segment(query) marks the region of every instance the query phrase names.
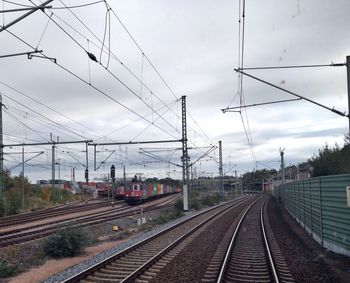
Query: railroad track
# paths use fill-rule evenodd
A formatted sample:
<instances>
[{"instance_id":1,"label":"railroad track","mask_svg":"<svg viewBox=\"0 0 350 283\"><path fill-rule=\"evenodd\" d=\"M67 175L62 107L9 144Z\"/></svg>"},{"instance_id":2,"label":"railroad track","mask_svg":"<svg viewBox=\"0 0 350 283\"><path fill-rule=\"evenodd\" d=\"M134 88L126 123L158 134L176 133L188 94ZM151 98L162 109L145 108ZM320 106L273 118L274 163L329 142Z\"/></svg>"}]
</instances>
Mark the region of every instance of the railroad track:
<instances>
[{"instance_id":1,"label":"railroad track","mask_svg":"<svg viewBox=\"0 0 350 283\"><path fill-rule=\"evenodd\" d=\"M121 207L117 207L113 210L97 213L91 216L85 216L60 222L61 223L47 223L39 225L32 226L29 228L23 228L4 232L0 233L0 247L4 247L16 244L25 242L44 237L54 234L58 230L67 227L83 227L90 226L116 219L137 214L141 211L139 206L132 206L124 205ZM143 212L159 210L173 206L173 197L171 200L167 200L163 203L149 203L143 208Z\"/></svg>"},{"instance_id":2,"label":"railroad track","mask_svg":"<svg viewBox=\"0 0 350 283\"><path fill-rule=\"evenodd\" d=\"M40 220L45 219L49 217L53 217L86 211L91 211L89 210L110 206L110 202L99 202L101 203L83 204L76 204L72 206L68 206L54 207L40 210L28 213L11 216L7 216L0 219L0 228L12 226ZM117 204L123 203L123 201L115 202Z\"/></svg>"},{"instance_id":3,"label":"railroad track","mask_svg":"<svg viewBox=\"0 0 350 283\"><path fill-rule=\"evenodd\" d=\"M134 245L117 254L112 256L101 262L64 281L64 283L81 282L85 283L98 282L147 282L156 276L161 269L200 233L202 233L206 226L231 209L241 206L243 207L252 200L253 196L247 196L226 204L216 207L194 216L180 223L174 225L149 238Z\"/></svg>"},{"instance_id":4,"label":"railroad track","mask_svg":"<svg viewBox=\"0 0 350 283\"><path fill-rule=\"evenodd\" d=\"M294 282L287 265L280 251L277 243L274 238L272 231L267 219L265 204L268 198L264 196L251 205L243 214L234 232L223 262L216 282ZM211 282L209 279L201 282Z\"/></svg>"}]
</instances>

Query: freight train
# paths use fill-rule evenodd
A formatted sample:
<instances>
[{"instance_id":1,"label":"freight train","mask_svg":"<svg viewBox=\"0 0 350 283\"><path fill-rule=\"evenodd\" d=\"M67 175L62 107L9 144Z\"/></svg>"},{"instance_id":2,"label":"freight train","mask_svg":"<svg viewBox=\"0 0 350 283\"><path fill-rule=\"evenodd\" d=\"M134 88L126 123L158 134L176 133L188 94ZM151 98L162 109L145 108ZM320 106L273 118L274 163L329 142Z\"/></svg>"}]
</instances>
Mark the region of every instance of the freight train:
<instances>
[{"instance_id":1,"label":"freight train","mask_svg":"<svg viewBox=\"0 0 350 283\"><path fill-rule=\"evenodd\" d=\"M158 198L168 195L180 192L182 190L177 186L173 185L169 185L158 183L152 183L146 184L145 182L136 180L131 183L125 193L124 197L125 201L129 204L136 204L141 203Z\"/></svg>"},{"instance_id":2,"label":"freight train","mask_svg":"<svg viewBox=\"0 0 350 283\"><path fill-rule=\"evenodd\" d=\"M111 198L113 194L113 198L122 200L123 199L124 199L125 192L124 187L123 185L119 186L119 185L117 186L113 189L111 184L99 184L99 185L97 188L98 192L98 196L101 198L108 197L108 194ZM109 193L108 191L109 189Z\"/></svg>"}]
</instances>

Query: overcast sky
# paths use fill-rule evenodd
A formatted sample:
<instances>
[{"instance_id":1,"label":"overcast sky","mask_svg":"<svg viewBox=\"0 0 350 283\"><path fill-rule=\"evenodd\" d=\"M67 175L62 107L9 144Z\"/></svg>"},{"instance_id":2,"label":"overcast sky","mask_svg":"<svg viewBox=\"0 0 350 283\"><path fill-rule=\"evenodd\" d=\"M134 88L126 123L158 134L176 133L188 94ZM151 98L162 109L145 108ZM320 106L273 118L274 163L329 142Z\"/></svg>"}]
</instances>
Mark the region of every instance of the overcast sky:
<instances>
[{"instance_id":1,"label":"overcast sky","mask_svg":"<svg viewBox=\"0 0 350 283\"><path fill-rule=\"evenodd\" d=\"M223 144L223 159L226 171L235 165L239 175L257 168L279 168L279 148L285 148L286 164L296 164L311 158L323 145L343 144L343 138L348 129L348 119L305 101L300 101L247 108L242 114L232 112L222 113L221 108L240 106L238 77L233 68L239 67L239 1L198 1L125 0L108 2L109 13L103 1L94 5L69 9L45 9L45 13L38 11L0 33L0 55L33 51L33 47L43 51L44 56L56 59L58 64L49 59L34 57L30 60L25 56L0 58L0 88L6 108L3 112L4 144L48 142L51 134L62 141L74 141L91 139L98 143L113 142L181 139L181 96L187 96L189 151L192 162L221 140ZM344 63L350 52L350 19L348 15L350 2L346 0L284 0L247 0L245 15L244 67L275 66ZM90 179L107 174L111 164L117 164L117 177L122 175L122 164L126 165L128 174L142 173L149 176L181 178L181 167L159 162L159 158L180 165L181 143L165 144L97 147L97 171L93 170L93 147L89 147ZM347 99L346 67L324 67L299 69L246 71L257 77L347 114ZM245 105L295 98L291 95L247 77L243 77L243 92ZM61 177L69 180L72 166L77 168L77 179L82 180L85 161L85 144L57 146L56 157L60 162ZM45 152L25 165L25 174L32 181L51 178L51 146L25 147L25 159L33 158L40 151ZM197 175L218 175L218 150L195 164ZM5 148L5 158L5 168L12 168L21 162L20 148ZM48 5L55 7L71 6L89 3L94 1L54 1ZM0 24L5 25L26 12L0 14ZM19 7L1 0L1 9L13 9ZM25 5L40 5L40 1L15 1ZM250 149L243 125L243 121L253 145ZM99 64L88 58L86 50L95 55ZM21 168L13 168L12 174L17 175ZM138 44L138 47L124 28L124 26ZM101 48L105 33L105 48ZM155 154L158 159L148 157Z\"/></svg>"}]
</instances>

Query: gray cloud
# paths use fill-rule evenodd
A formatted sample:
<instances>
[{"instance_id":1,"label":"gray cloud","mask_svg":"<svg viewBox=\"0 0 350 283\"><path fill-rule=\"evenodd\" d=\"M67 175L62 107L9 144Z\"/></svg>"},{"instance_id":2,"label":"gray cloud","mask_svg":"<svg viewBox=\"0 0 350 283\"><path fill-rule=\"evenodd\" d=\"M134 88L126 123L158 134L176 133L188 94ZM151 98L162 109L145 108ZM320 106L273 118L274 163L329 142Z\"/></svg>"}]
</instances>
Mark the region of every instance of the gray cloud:
<instances>
[{"instance_id":1,"label":"gray cloud","mask_svg":"<svg viewBox=\"0 0 350 283\"><path fill-rule=\"evenodd\" d=\"M133 72L140 78L143 63L142 79L154 94L143 88L141 95L140 83L119 62L111 60L109 69L148 104L150 108L113 77L101 66L89 60L84 50L51 21L39 47L49 56L57 58L58 62L88 82L90 77L93 85L133 111L132 113L45 59L35 58L28 60L25 56L0 59L0 80L12 86L86 126L79 125L31 101L0 85L0 91L58 122L98 141L113 141L165 139L175 136L180 138L181 122L178 118L182 115L180 103L173 105L175 98L151 67L114 17L111 16L111 45L113 52ZM238 66L238 3L226 0L219 3L211 1L152 1L109 1L113 8L177 96L187 95L188 110L197 122L188 117L190 141L199 146L207 145L222 140L224 145L224 161L237 163L240 171L251 170L254 166L240 116L236 113L221 113L220 109L228 105L235 106L240 104L238 96L233 100L238 88L237 74L232 69ZM344 61L349 52L350 36L348 11L350 6L347 0L333 1L300 1L290 0L281 2L255 0L246 2L245 66L254 66L319 64ZM347 120L304 101L248 108L249 123L257 160L269 162L278 159L278 147L286 147L290 162L305 160L327 142L331 144L342 142L343 133L347 131ZM249 71L254 75L343 112L347 110L345 67L266 71ZM250 104L292 98L292 96L245 77L243 80L245 103ZM48 20L43 13L37 12L9 29L35 47ZM67 10L53 11L80 32L89 37L89 43L77 33L54 17L74 38L83 48L87 48L99 58L101 45ZM103 3L95 6L74 10L77 14L99 38L103 38L105 7ZM10 112L21 121L25 121L34 131L27 130L27 139L40 139L36 131L48 138L50 131L64 139L79 139L67 131L60 132L52 126L46 128L34 118L25 117L24 113ZM10 142L9 135L20 137L11 140L19 142L26 140L24 127L4 113L5 144ZM28 47L5 32L0 33L1 54L29 51ZM130 173L143 171L147 174L166 175L166 165L148 163L150 167L129 165ZM129 147L128 160L115 155L111 162L133 163L144 160L136 147ZM32 180L51 177L49 171L27 166ZM216 174L218 171L216 161L198 163L198 168ZM63 154L62 174L68 175L73 160ZM46 148L45 157L40 157L37 163L50 163L50 149ZM31 112L4 97L10 108L19 108L24 112ZM79 147L74 149L83 161L84 155ZM15 19L17 15L6 15L5 22ZM164 119L158 117L149 108L157 109ZM104 53L102 61L106 65L108 56ZM164 131L149 125L153 123L161 127ZM80 167L77 177L84 178ZM190 154L197 156L201 152L198 150ZM12 162L6 161L5 166L11 166ZM202 129L211 140L207 141ZM271 163L272 167L278 167L278 163ZM170 112L164 104L172 107ZM163 101L157 101L155 94ZM102 133L98 138L95 132ZM243 115L246 127L248 123ZM103 173L95 172L96 176Z\"/></svg>"}]
</instances>

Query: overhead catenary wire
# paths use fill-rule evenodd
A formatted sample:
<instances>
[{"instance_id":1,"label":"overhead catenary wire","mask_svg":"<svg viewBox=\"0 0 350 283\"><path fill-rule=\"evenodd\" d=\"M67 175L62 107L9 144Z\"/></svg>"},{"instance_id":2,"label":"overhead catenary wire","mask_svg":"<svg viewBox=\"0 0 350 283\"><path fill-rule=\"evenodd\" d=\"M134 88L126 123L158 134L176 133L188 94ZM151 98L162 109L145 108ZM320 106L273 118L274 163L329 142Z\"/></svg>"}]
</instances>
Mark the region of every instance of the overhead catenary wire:
<instances>
[{"instance_id":1,"label":"overhead catenary wire","mask_svg":"<svg viewBox=\"0 0 350 283\"><path fill-rule=\"evenodd\" d=\"M102 45L100 52L100 57L99 61L102 65L102 55L104 50L105 44L105 42L107 31L108 28L108 46L109 44L108 51L108 59L106 67L107 68L109 67L110 55L110 31L111 33L110 26L110 9L106 1L104 1L106 8L105 21L103 38Z\"/></svg>"},{"instance_id":2,"label":"overhead catenary wire","mask_svg":"<svg viewBox=\"0 0 350 283\"><path fill-rule=\"evenodd\" d=\"M61 127L57 127L57 125L53 124L45 119L39 116L36 116L30 113L25 112L27 115L28 120L32 121L45 127L49 129L51 131L46 133L42 131L41 132L43 135L44 133L48 135L51 133L56 131L57 132L67 136L73 139L74 139L74 137L70 135L67 135L67 134ZM19 113L19 115L24 116L23 114L24 112L19 109L13 107L9 108L9 109L17 113ZM25 129L27 128L25 124Z\"/></svg>"},{"instance_id":3,"label":"overhead catenary wire","mask_svg":"<svg viewBox=\"0 0 350 283\"><path fill-rule=\"evenodd\" d=\"M58 126L65 129L73 134L85 139L86 139L86 137L79 134L73 131L68 128L61 125L60 123L56 122L49 118L37 111L31 108L16 100L8 96L9 95L1 94L4 96L8 99L20 105L25 108L42 117L53 123Z\"/></svg>"},{"instance_id":4,"label":"overhead catenary wire","mask_svg":"<svg viewBox=\"0 0 350 283\"><path fill-rule=\"evenodd\" d=\"M133 141L137 138L143 134L141 133L143 133L152 125L153 125L155 121L156 122L157 119L159 119L159 116L154 122L153 118L152 119L152 123L151 123L146 127L138 134L131 139L131 141ZM162 113L163 116L167 111L168 113L168 109L166 109L165 112ZM173 104L174 106L177 102L177 101Z\"/></svg>"},{"instance_id":5,"label":"overhead catenary wire","mask_svg":"<svg viewBox=\"0 0 350 283\"><path fill-rule=\"evenodd\" d=\"M84 47L81 43L80 43L70 34L55 21L56 20L50 19L71 39L83 50L88 54L90 58L95 61L103 68L114 78L120 83L130 92L134 95L145 104L148 108L152 109L152 107L145 101L133 90L123 81L105 66L100 62L97 61L95 57L93 59L90 57L94 54L89 53ZM163 117L160 116L159 113L155 112L162 120L172 128L179 133L180 132ZM117 103L125 107L127 107L126 106L119 102ZM47 16L48 16L45 12L44 10L43 13ZM130 112L130 108L128 108L129 110ZM167 132L167 134L171 134L169 133ZM30 1L34 4L31 0ZM112 100L116 101L115 99ZM153 125L157 126L156 124Z\"/></svg>"},{"instance_id":6,"label":"overhead catenary wire","mask_svg":"<svg viewBox=\"0 0 350 283\"><path fill-rule=\"evenodd\" d=\"M22 4L12 1L6 0L1 0L5 3L7 3L23 7L31 8L35 8L35 6L33 6Z\"/></svg>"},{"instance_id":7,"label":"overhead catenary wire","mask_svg":"<svg viewBox=\"0 0 350 283\"><path fill-rule=\"evenodd\" d=\"M154 92L147 87L141 79L137 77L137 75L130 70L110 49L109 51L111 52L112 58L116 59L126 70L146 88L150 91L151 95L155 95L156 98L165 105L166 105ZM168 88L173 94L176 98L178 98L177 97L170 87L166 82L164 79L148 58L147 59L144 53L138 44L137 45L139 49L143 54L148 62ZM101 44L102 42L91 30L74 12L69 9L68 9L72 14ZM199 125L189 112L187 111L190 117L198 127L201 131L211 143L213 143L208 136ZM81 36L85 38L87 37L83 35L79 32L79 31L74 28L65 21L56 15L54 15ZM109 5L108 6L112 12L117 17L119 22L121 22L121 21L116 14ZM66 6L64 2L61 0L60 1L64 6ZM123 27L123 28L127 30L124 24L121 23ZM133 41L136 42L136 40L132 37ZM175 113L173 114L176 114L179 119L180 117ZM127 31L129 33L130 37L132 35ZM96 44L93 45L97 46Z\"/></svg>"},{"instance_id":8,"label":"overhead catenary wire","mask_svg":"<svg viewBox=\"0 0 350 283\"><path fill-rule=\"evenodd\" d=\"M46 57L48 56L43 56ZM193 120L196 122L194 119ZM109 49L110 51L110 48ZM198 126L199 128L199 125ZM201 128L201 130L202 130L202 129ZM204 131L203 132L204 134Z\"/></svg>"},{"instance_id":9,"label":"overhead catenary wire","mask_svg":"<svg viewBox=\"0 0 350 283\"><path fill-rule=\"evenodd\" d=\"M49 140L45 140L47 139L41 135L38 131L31 128L32 127L27 126L21 121L12 114L7 110L5 108L4 112L7 113L8 116L12 118L12 119L16 121L20 124L25 126L29 129L34 133L40 137L44 140L48 141Z\"/></svg>"},{"instance_id":10,"label":"overhead catenary wire","mask_svg":"<svg viewBox=\"0 0 350 283\"><path fill-rule=\"evenodd\" d=\"M63 66L59 64L56 62L51 61L69 73L78 78L86 83L88 83L85 80L78 76L74 73L69 70ZM19 40L28 46L32 48L33 48L30 44L26 42L13 33L7 30L7 31ZM146 119L142 116L131 110L133 112L137 114L137 116L138 116L144 120L151 122L147 119ZM101 90L96 87L92 85L89 85L98 91L104 93ZM166 133L169 133L156 125L155 126L162 130ZM42 55L46 58L49 58L44 54ZM118 103L120 102L115 101ZM177 138L174 136L173 136L173 137Z\"/></svg>"},{"instance_id":11,"label":"overhead catenary wire","mask_svg":"<svg viewBox=\"0 0 350 283\"><path fill-rule=\"evenodd\" d=\"M79 5L75 5L66 7L53 7L51 8L57 10L62 9L68 9L66 8L72 9L85 7L94 5L105 2L104 0L99 0L101 1L97 1L89 3Z\"/></svg>"},{"instance_id":12,"label":"overhead catenary wire","mask_svg":"<svg viewBox=\"0 0 350 283\"><path fill-rule=\"evenodd\" d=\"M47 24L46 24L44 29L39 39L38 43L36 47L36 49L38 49L41 42L47 29L50 22L51 18L53 14L52 12L47 22Z\"/></svg>"},{"instance_id":13,"label":"overhead catenary wire","mask_svg":"<svg viewBox=\"0 0 350 283\"><path fill-rule=\"evenodd\" d=\"M146 119L141 115L127 106L117 100L108 94L92 84L88 84L90 83L72 71L57 62L50 61L48 62L52 62L66 72L70 74L82 82L88 85L99 93L103 95L109 99L113 101L127 110L131 112L137 116L148 122L152 122L147 119ZM8 30L6 30L6 31L19 40L25 44L33 49L35 49L35 48L12 32ZM175 138L177 137L173 135L159 126L155 124L153 125L168 135L170 135ZM43 57L48 59L49 57L44 54L45 53L40 53L44 56Z\"/></svg>"},{"instance_id":14,"label":"overhead catenary wire","mask_svg":"<svg viewBox=\"0 0 350 283\"><path fill-rule=\"evenodd\" d=\"M152 68L156 73L168 89L175 98L178 99L178 98L167 82L166 82L164 78L153 64L146 54L145 53L132 35L121 20L115 12L114 9L111 9L112 13L116 18L119 22L130 37L139 50L143 55ZM187 112L192 120L195 121L195 120L189 112L187 110ZM204 134L204 132L201 127L200 129ZM198 124L196 121L195 123L198 125ZM205 133L206 137L208 137L207 135L206 135ZM207 139L210 140L209 138Z\"/></svg>"},{"instance_id":15,"label":"overhead catenary wire","mask_svg":"<svg viewBox=\"0 0 350 283\"><path fill-rule=\"evenodd\" d=\"M21 95L48 109L70 121L92 132L93 134L94 132L96 136L103 136L102 134L97 132L89 127L75 120L63 113L53 108L38 100L19 90L14 87L9 85L9 84L2 81L0 81L0 85L1 84L12 90Z\"/></svg>"},{"instance_id":16,"label":"overhead catenary wire","mask_svg":"<svg viewBox=\"0 0 350 283\"><path fill-rule=\"evenodd\" d=\"M245 29L246 7L246 0L241 0L244 2L239 1L239 6L240 10L242 13L241 20L242 18L242 27L241 34L240 32L241 37L240 44L241 42L240 50L239 55L240 53L240 58L239 62L240 68L244 68L245 42ZM244 119L242 113L242 111L239 112L244 130L248 143L254 164L255 167L256 163L256 158L253 145L250 127L249 121L248 114L246 109L244 109L245 116L247 123L247 127L245 124ZM240 106L245 105L245 100L243 88L243 75L239 76L239 86L240 102ZM240 26L240 21L239 24Z\"/></svg>"}]
</instances>

